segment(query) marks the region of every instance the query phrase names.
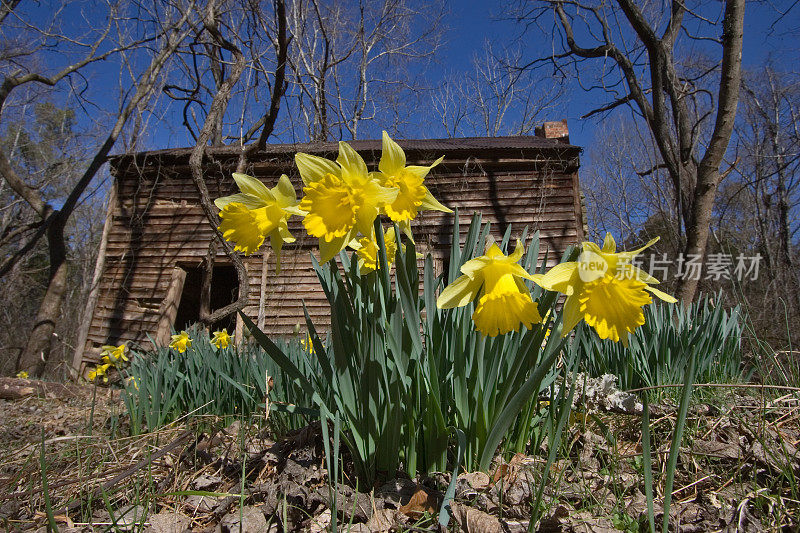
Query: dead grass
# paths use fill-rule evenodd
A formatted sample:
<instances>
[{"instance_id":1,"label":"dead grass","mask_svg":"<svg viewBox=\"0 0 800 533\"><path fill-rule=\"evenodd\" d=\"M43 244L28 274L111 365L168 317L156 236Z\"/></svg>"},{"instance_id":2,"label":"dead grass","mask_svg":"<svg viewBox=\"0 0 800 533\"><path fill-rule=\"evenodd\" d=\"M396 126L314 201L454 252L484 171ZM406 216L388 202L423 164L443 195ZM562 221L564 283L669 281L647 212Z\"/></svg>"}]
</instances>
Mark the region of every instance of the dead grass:
<instances>
[{"instance_id":1,"label":"dead grass","mask_svg":"<svg viewBox=\"0 0 800 533\"><path fill-rule=\"evenodd\" d=\"M205 530L232 528L240 512L270 531L323 530L330 522L330 500L320 428L312 425L276 443L261 419L227 425L218 419L194 418L137 438L129 438L119 398L102 389L93 402L91 386L78 395L0 402L0 523L7 531L39 529L47 523L42 473L46 475L49 497L57 523L63 529L142 529L180 519L186 529ZM788 531L800 528L800 453L800 395L792 391L771 395L747 389L722 389L692 406L678 465L671 518L678 531L738 530L747 531ZM639 531L646 527L639 416L614 413L574 415L547 484L539 531ZM529 455L500 458L491 473L460 475L451 528L470 525L472 531L513 530L527 530L533 490L543 477L545 449ZM418 479L387 475L378 485L357 491L346 484L337 488L338 523L358 532L394 529L436 531L434 512L448 480L447 474ZM657 455L654 466L657 515L663 496L659 482L665 462L676 408L664 402L653 408L651 430Z\"/></svg>"}]
</instances>

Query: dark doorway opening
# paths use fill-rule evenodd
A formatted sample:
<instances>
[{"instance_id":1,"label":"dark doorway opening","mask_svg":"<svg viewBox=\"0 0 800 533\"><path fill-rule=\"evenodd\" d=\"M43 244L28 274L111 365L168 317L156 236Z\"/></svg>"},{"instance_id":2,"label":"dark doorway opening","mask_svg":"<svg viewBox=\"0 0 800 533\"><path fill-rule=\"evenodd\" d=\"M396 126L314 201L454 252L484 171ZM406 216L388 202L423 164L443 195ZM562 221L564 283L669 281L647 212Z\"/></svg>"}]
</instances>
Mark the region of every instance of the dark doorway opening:
<instances>
[{"instance_id":1,"label":"dark doorway opening","mask_svg":"<svg viewBox=\"0 0 800 533\"><path fill-rule=\"evenodd\" d=\"M201 301L201 288L203 272L202 266L185 268L186 276L174 326L176 331L180 331L199 321ZM228 265L214 266L211 283L210 312L214 311L232 303L238 298L238 279L235 267ZM234 333L236 321L236 314L234 313L211 325L211 331L220 330L225 327L230 335Z\"/></svg>"}]
</instances>

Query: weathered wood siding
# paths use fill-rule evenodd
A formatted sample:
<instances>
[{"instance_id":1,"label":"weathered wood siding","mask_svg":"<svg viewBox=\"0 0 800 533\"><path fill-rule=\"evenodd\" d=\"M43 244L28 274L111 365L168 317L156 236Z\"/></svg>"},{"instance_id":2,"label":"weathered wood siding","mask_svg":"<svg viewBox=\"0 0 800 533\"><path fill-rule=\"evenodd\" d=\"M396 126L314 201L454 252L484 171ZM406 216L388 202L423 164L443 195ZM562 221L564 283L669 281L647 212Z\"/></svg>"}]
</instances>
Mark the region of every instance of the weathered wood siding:
<instances>
[{"instance_id":1,"label":"weathered wood siding","mask_svg":"<svg viewBox=\"0 0 800 533\"><path fill-rule=\"evenodd\" d=\"M208 252L212 230L201 211L188 166L189 150L152 152L113 158L111 167L116 180L104 258L82 360L89 363L97 360L98 347L104 344L147 343L147 337L157 338L158 326L169 313L164 300L175 282L174 269L197 267ZM426 178L426 184L440 202L459 211L463 238L473 212L482 212L484 222L490 222L498 239L510 223L519 233L524 226L540 231L544 253L548 252L551 263L556 261L566 246L582 239L583 228L578 181L578 148L558 141L536 137L515 137L511 138L399 141L406 151L409 164L428 164L443 154L446 159ZM316 253L317 241L305 233L299 217L290 219L290 229L298 241L284 248L280 274L276 274L274 256L265 250L244 259L250 278L249 304L245 312L256 321L263 296L262 318L266 332L273 334L291 334L296 324L303 324L303 301L322 330L329 320L329 310L311 265L310 253ZM272 145L247 170L272 187L283 172L289 175L300 197L302 184L292 158L298 150L335 158L338 148L334 142L314 145ZM415 236L422 250L429 251L442 262L447 253L452 230L453 215L424 211L413 224ZM229 148L212 151L214 162L207 165L207 181L212 198L236 192L231 175L239 153ZM380 141L358 141L351 143L365 159L370 169L376 168L380 153ZM266 285L261 286L265 257L267 261ZM227 263L227 258L220 253L218 263Z\"/></svg>"}]
</instances>

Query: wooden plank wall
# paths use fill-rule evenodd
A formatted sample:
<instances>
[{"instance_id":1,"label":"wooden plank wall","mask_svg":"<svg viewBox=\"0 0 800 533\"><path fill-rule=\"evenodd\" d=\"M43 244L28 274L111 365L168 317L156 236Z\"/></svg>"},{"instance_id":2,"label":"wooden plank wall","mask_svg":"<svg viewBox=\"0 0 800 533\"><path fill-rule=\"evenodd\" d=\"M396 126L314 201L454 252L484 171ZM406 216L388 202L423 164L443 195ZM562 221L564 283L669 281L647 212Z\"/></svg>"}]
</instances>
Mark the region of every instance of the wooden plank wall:
<instances>
[{"instance_id":1,"label":"wooden plank wall","mask_svg":"<svg viewBox=\"0 0 800 533\"><path fill-rule=\"evenodd\" d=\"M82 357L84 364L98 361L99 346L124 342L149 345L148 336L156 338L158 324L166 316L165 301L176 267L195 268L207 254L212 231L200 209L187 164L188 151L147 154L119 158L112 163L117 191L105 252L105 263ZM573 146L566 159L564 148L553 141L553 149L505 150L490 147L479 150L407 150L410 164L428 164L442 154L446 159L426 180L426 184L441 202L460 211L462 243L472 214L481 211L484 222L492 222L493 234L499 239L510 223L518 236L524 226L541 231L543 261L546 252L551 264L557 261L566 246L584 237L577 171L579 150ZM310 253L317 252L317 240L307 235L298 216L289 221L297 242L284 248L280 275L276 274L274 254L257 253L244 260L251 280L246 313L256 321L263 293L265 331L275 335L288 335L299 323L304 331L303 302L322 331L329 322L329 311L311 264ZM451 239L453 215L424 211L413 224L415 236L421 250L430 251L443 265ZM248 172L261 178L268 186L274 186L280 173L288 173L300 197L302 183L293 164L293 150L273 148L273 153L252 164ZM234 192L235 186L230 174L237 153L230 151L216 154L217 165L209 165L207 182L213 198ZM376 167L380 154L377 140L367 152L360 150L370 168ZM263 260L267 257L266 287L261 287ZM223 253L218 262L228 264ZM335 153L324 153L326 157L335 158Z\"/></svg>"}]
</instances>

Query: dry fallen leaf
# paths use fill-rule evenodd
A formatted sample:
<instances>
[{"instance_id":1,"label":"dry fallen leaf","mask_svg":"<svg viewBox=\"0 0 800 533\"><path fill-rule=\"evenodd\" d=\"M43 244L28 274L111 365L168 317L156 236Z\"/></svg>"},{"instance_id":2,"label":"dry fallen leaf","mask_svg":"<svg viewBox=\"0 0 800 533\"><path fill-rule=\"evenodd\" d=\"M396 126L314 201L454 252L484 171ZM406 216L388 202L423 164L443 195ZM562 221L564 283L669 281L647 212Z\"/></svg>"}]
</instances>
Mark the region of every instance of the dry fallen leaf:
<instances>
[{"instance_id":1,"label":"dry fallen leaf","mask_svg":"<svg viewBox=\"0 0 800 533\"><path fill-rule=\"evenodd\" d=\"M380 510L376 510L370 518L366 525L372 533L381 533L390 531L395 525L396 521L395 516L397 511L393 509L384 509Z\"/></svg>"},{"instance_id":2,"label":"dry fallen leaf","mask_svg":"<svg viewBox=\"0 0 800 533\"><path fill-rule=\"evenodd\" d=\"M68 528L74 528L74 523L67 515L61 514L59 515L54 515L53 517L56 523L61 523L66 524ZM42 518L46 519L48 514L36 510L35 515L36 518Z\"/></svg>"},{"instance_id":3,"label":"dry fallen leaf","mask_svg":"<svg viewBox=\"0 0 800 533\"><path fill-rule=\"evenodd\" d=\"M420 518L426 511L432 514L436 513L436 509L435 502L431 496L422 488L418 488L411 498L408 503L400 507L399 511L412 518Z\"/></svg>"},{"instance_id":4,"label":"dry fallen leaf","mask_svg":"<svg viewBox=\"0 0 800 533\"><path fill-rule=\"evenodd\" d=\"M471 487L476 490L482 490L488 487L492 483L489 477L486 473L478 471L479 472L475 472L462 474L458 478L464 479L468 482Z\"/></svg>"},{"instance_id":5,"label":"dry fallen leaf","mask_svg":"<svg viewBox=\"0 0 800 533\"><path fill-rule=\"evenodd\" d=\"M492 478L492 483L497 483L501 479L505 478L509 472L510 468L508 464L503 463L498 466L494 472Z\"/></svg>"},{"instance_id":6,"label":"dry fallen leaf","mask_svg":"<svg viewBox=\"0 0 800 533\"><path fill-rule=\"evenodd\" d=\"M502 527L498 519L480 510L464 505L460 505L452 502L451 506L453 517L460 527L462 531L469 533L498 533L502 532Z\"/></svg>"},{"instance_id":7,"label":"dry fallen leaf","mask_svg":"<svg viewBox=\"0 0 800 533\"><path fill-rule=\"evenodd\" d=\"M704 455L717 458L734 460L741 458L741 450L738 444L715 441L696 439L693 443L692 450L693 454Z\"/></svg>"},{"instance_id":8,"label":"dry fallen leaf","mask_svg":"<svg viewBox=\"0 0 800 533\"><path fill-rule=\"evenodd\" d=\"M325 509L320 515L312 519L311 523L309 524L308 529L309 533L321 533L327 530L330 526L332 517L330 509Z\"/></svg>"}]
</instances>

